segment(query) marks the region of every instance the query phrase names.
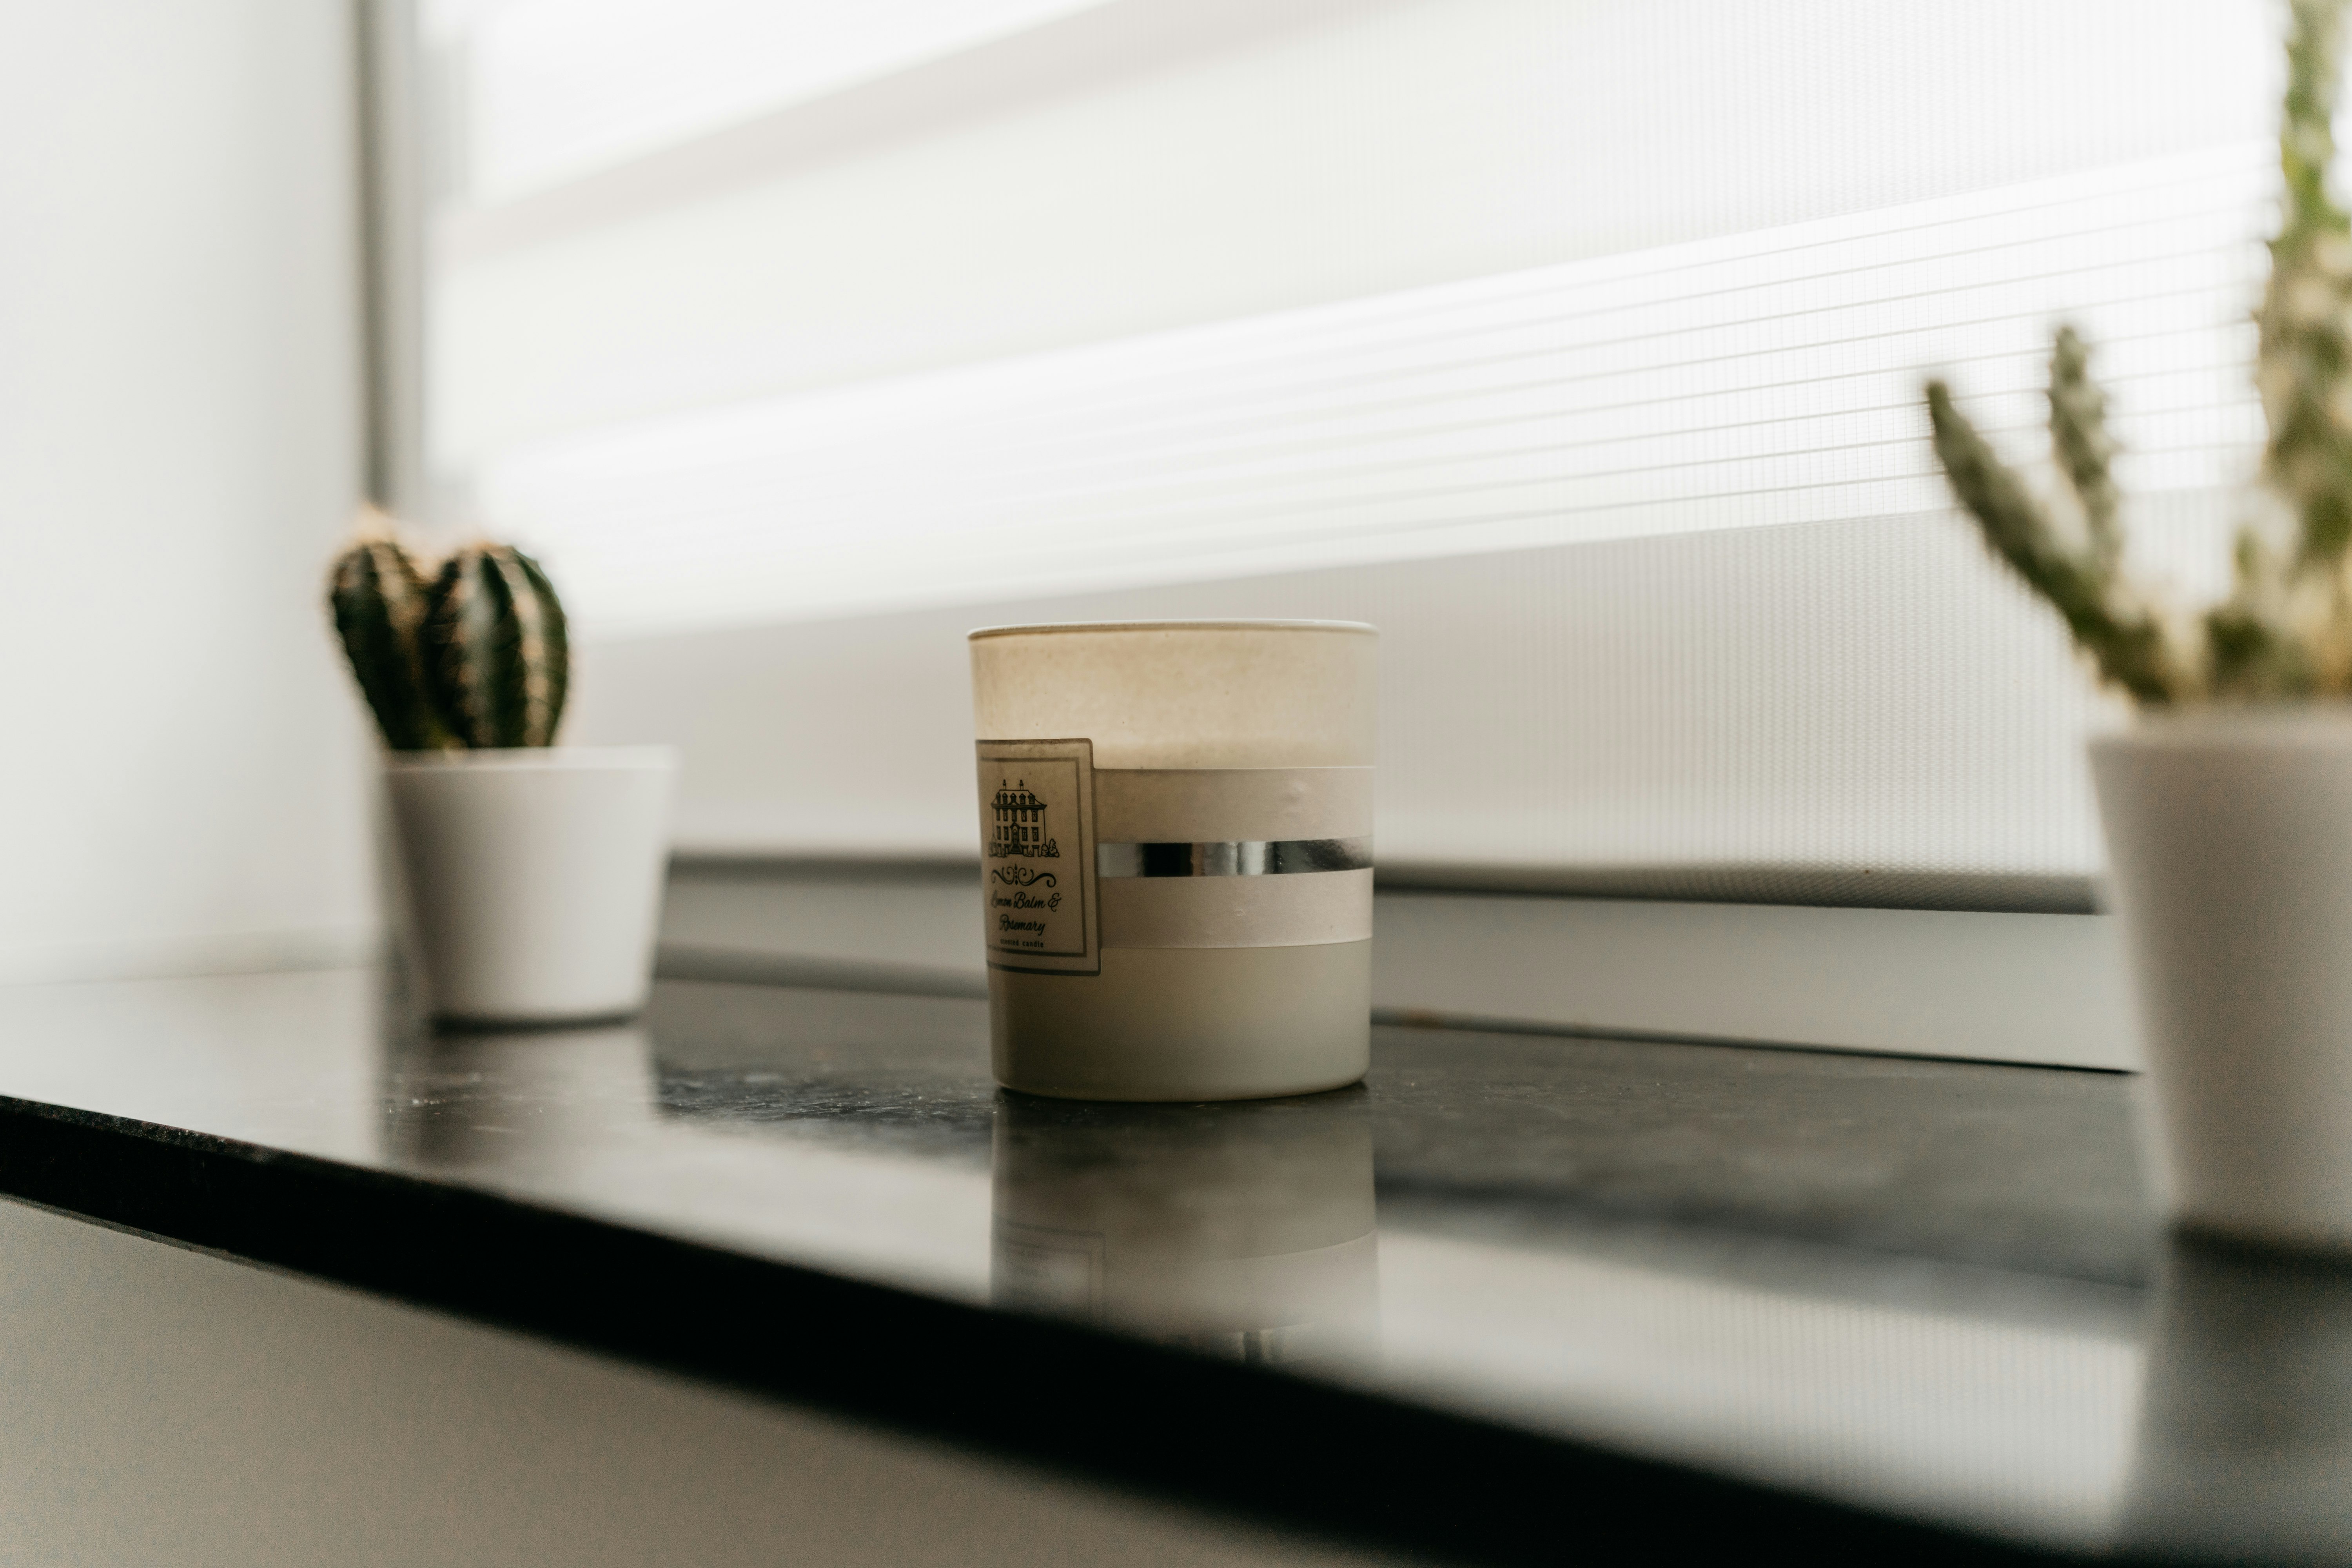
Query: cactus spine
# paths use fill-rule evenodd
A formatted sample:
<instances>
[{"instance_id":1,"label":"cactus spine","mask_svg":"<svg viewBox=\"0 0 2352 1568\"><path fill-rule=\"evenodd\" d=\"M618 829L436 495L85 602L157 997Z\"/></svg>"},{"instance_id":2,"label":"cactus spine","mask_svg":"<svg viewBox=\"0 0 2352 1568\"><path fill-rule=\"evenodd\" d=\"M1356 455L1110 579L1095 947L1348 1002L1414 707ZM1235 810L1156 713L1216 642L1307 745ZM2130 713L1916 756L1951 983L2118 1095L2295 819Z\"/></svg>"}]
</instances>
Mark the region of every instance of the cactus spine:
<instances>
[{"instance_id":1,"label":"cactus spine","mask_svg":"<svg viewBox=\"0 0 2352 1568\"><path fill-rule=\"evenodd\" d=\"M2279 141L2285 201L2261 310L2255 380L2269 427L2263 473L2266 517L2241 528L2233 552L2234 590L2199 617L2168 613L2126 572L2103 394L2088 375L2086 347L2072 328L2060 329L2051 364L2049 426L2061 493L2044 500L2011 470L1957 406L1946 383L1931 380L1926 393L1935 447L1956 496L1975 519L1986 544L2060 615L2103 679L2145 707L2212 700L2264 700L2352 693L2352 223L2327 193L2346 0L2291 0L2287 82Z\"/></svg>"},{"instance_id":2,"label":"cactus spine","mask_svg":"<svg viewBox=\"0 0 2352 1568\"><path fill-rule=\"evenodd\" d=\"M568 641L565 616L555 591L535 561L509 545L477 543L457 550L429 580L412 557L392 536L386 521L371 511L358 538L332 565L329 597L339 636L387 746L396 752L548 746L553 742L568 690Z\"/></svg>"}]
</instances>

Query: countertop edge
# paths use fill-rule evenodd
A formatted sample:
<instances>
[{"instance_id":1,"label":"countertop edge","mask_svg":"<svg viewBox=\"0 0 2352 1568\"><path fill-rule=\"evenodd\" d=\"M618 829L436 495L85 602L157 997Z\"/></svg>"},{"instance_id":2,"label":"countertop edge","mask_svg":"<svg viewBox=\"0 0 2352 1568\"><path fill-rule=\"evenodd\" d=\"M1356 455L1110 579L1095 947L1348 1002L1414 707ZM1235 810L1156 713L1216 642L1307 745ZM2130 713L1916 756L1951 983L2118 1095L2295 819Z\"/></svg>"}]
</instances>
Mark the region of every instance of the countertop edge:
<instances>
[{"instance_id":1,"label":"countertop edge","mask_svg":"<svg viewBox=\"0 0 2352 1568\"><path fill-rule=\"evenodd\" d=\"M1100 1484L1351 1543L1492 1564L1556 1562L1565 1550L1652 1554L1746 1539L1801 1542L1807 1549L1900 1553L1911 1563L2074 1562L2022 1545L1902 1520L1267 1370L1222 1363L1075 1323L993 1310L636 1229L472 1187L388 1173L127 1118L0 1095L0 1195L761 1396L1044 1466Z\"/></svg>"}]
</instances>

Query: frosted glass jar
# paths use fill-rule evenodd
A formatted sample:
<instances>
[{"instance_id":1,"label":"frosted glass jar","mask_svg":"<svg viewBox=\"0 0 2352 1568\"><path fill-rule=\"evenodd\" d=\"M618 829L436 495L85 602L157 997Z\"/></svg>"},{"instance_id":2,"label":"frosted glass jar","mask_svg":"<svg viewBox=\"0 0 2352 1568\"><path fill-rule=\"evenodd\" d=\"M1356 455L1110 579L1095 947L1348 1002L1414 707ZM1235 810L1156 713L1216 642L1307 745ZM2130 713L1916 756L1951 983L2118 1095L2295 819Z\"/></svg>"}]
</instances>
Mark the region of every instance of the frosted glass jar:
<instances>
[{"instance_id":1,"label":"frosted glass jar","mask_svg":"<svg viewBox=\"0 0 2352 1568\"><path fill-rule=\"evenodd\" d=\"M1318 1091L1356 1081L1368 1065L1376 632L1364 624L1303 621L1094 623L986 629L971 634L994 1076L1011 1089L1059 1098L1165 1101L1246 1099Z\"/></svg>"}]
</instances>

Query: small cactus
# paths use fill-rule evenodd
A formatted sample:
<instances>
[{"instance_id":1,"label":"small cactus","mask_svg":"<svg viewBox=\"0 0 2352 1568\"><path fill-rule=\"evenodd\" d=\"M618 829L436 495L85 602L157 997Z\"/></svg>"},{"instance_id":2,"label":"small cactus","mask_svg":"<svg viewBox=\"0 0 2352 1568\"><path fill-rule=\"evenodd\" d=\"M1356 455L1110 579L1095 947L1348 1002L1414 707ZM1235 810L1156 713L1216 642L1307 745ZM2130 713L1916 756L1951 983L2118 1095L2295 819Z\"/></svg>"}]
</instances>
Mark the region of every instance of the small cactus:
<instances>
[{"instance_id":1,"label":"small cactus","mask_svg":"<svg viewBox=\"0 0 2352 1568\"><path fill-rule=\"evenodd\" d=\"M442 721L421 653L420 637L429 608L429 586L409 553L392 537L389 521L372 510L363 515L360 537L332 563L329 597L334 623L357 680L389 749L399 752L443 749L455 743Z\"/></svg>"},{"instance_id":2,"label":"small cactus","mask_svg":"<svg viewBox=\"0 0 2352 1568\"><path fill-rule=\"evenodd\" d=\"M332 564L329 597L338 634L388 748L396 752L551 746L561 721L568 686L568 643L565 616L553 588L536 563L509 545L472 543L453 553L430 579L392 534L388 521L372 511L364 516L360 536Z\"/></svg>"},{"instance_id":3,"label":"small cactus","mask_svg":"<svg viewBox=\"0 0 2352 1568\"><path fill-rule=\"evenodd\" d=\"M553 589L536 563L509 545L474 544L459 549L443 563L432 587L430 610L424 627L423 651L443 722L465 745L478 749L551 745L568 692L568 646L565 616Z\"/></svg>"},{"instance_id":4,"label":"small cactus","mask_svg":"<svg viewBox=\"0 0 2352 1568\"><path fill-rule=\"evenodd\" d=\"M2050 430L2062 493L2043 499L2011 470L1957 406L1945 382L1929 381L1926 394L1936 450L1954 490L1992 551L2063 617L2102 678L2146 708L2204 700L2268 700L2352 693L2352 223L2327 192L2346 0L2291 0L2287 84L2279 138L2285 201L2261 309L2255 380L2270 430L2263 471L2267 517L2241 528L2233 552L2235 588L2197 618L2169 614L2126 572L2103 394L2088 376L2088 349L2072 328L2060 328L2051 365Z\"/></svg>"}]
</instances>

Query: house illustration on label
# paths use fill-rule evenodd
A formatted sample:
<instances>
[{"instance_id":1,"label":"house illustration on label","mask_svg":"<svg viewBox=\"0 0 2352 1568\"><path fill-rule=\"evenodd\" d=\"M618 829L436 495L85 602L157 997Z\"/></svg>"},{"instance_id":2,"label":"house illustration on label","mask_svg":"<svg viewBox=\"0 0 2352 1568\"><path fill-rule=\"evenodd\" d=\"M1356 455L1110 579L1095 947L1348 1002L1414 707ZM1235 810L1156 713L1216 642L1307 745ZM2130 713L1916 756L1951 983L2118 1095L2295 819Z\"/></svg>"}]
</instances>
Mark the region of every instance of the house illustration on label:
<instances>
[{"instance_id":1,"label":"house illustration on label","mask_svg":"<svg viewBox=\"0 0 2352 1568\"><path fill-rule=\"evenodd\" d=\"M1025 781L1002 782L992 799L993 826L986 855L991 858L1059 858L1056 842L1046 834L1046 805L1026 787Z\"/></svg>"}]
</instances>

